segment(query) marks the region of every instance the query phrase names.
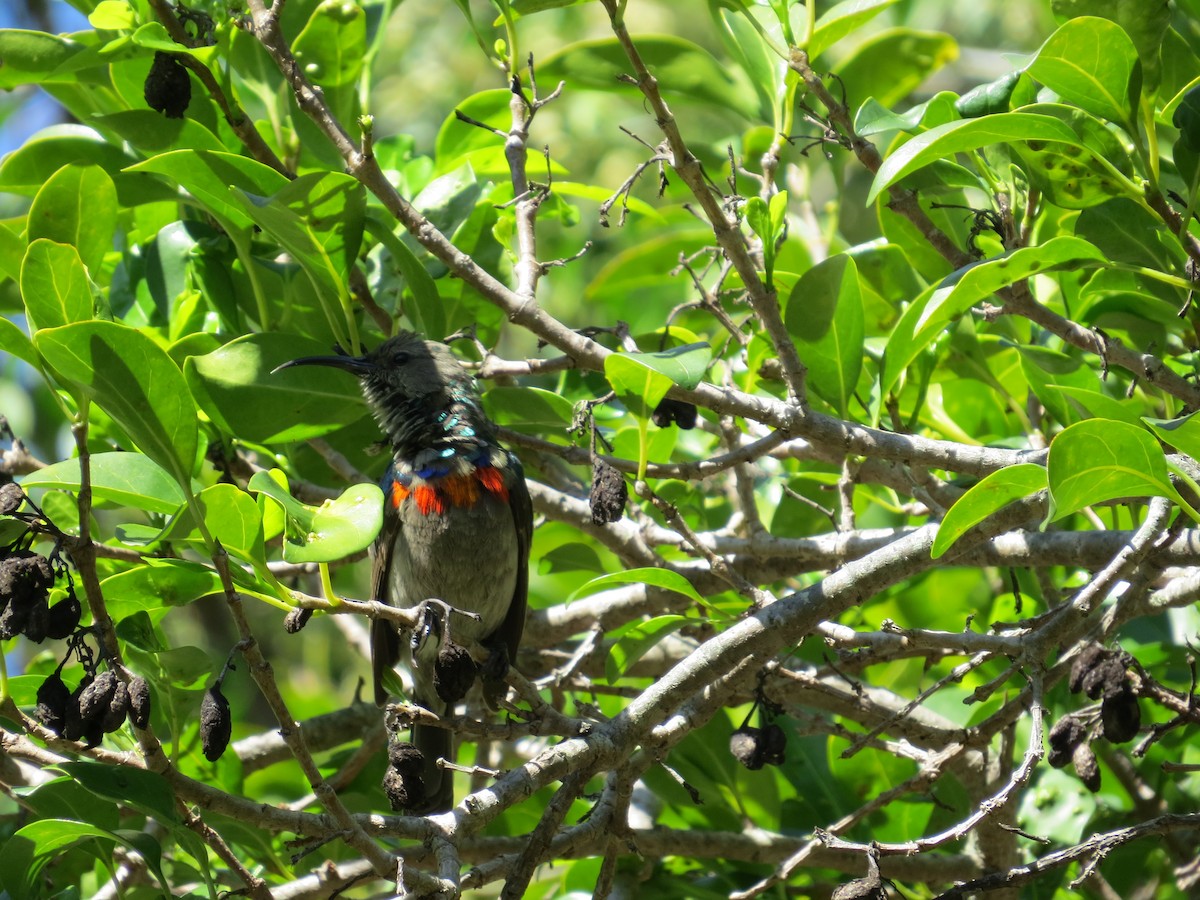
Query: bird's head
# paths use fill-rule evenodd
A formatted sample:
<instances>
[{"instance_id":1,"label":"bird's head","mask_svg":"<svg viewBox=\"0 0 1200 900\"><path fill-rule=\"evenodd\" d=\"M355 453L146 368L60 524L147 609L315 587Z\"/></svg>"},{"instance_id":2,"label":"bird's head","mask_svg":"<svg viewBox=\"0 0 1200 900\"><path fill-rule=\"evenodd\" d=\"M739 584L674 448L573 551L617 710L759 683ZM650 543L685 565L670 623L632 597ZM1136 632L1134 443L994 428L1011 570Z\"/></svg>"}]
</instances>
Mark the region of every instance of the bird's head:
<instances>
[{"instance_id":1,"label":"bird's head","mask_svg":"<svg viewBox=\"0 0 1200 900\"><path fill-rule=\"evenodd\" d=\"M421 335L410 332L400 332L362 356L337 355L299 358L282 364L274 372L300 365L318 365L341 369L358 376L365 398L379 423L396 444L421 421L452 407L466 406L471 411L480 409L480 400L473 378L446 345L424 339Z\"/></svg>"}]
</instances>

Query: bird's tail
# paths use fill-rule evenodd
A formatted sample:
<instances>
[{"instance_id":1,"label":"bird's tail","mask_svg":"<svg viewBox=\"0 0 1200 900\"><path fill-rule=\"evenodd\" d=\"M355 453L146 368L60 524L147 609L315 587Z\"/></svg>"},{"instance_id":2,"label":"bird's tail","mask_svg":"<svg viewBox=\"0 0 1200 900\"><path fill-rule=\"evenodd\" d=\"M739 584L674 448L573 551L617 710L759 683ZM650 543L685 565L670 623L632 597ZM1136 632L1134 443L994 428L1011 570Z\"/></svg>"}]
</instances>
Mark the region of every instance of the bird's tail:
<instances>
[{"instance_id":1,"label":"bird's tail","mask_svg":"<svg viewBox=\"0 0 1200 900\"><path fill-rule=\"evenodd\" d=\"M452 735L449 730L425 725L415 725L413 729L413 742L423 755L425 760L423 775L426 801L421 809L412 811L422 814L433 814L449 811L454 803L452 771L440 768L437 764L438 758L453 762Z\"/></svg>"}]
</instances>

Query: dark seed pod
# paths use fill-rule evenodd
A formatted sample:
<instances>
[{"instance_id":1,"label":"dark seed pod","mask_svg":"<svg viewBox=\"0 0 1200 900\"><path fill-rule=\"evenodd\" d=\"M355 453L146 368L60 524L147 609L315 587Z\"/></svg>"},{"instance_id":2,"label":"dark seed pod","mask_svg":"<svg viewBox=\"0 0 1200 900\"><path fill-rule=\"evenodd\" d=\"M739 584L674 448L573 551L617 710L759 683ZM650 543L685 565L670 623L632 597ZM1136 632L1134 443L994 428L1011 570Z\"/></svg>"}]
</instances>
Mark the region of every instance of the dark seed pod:
<instances>
[{"instance_id":1,"label":"dark seed pod","mask_svg":"<svg viewBox=\"0 0 1200 900\"><path fill-rule=\"evenodd\" d=\"M1048 736L1048 741L1050 749L1047 755L1047 761L1053 768L1063 768L1071 759L1075 748L1086 736L1086 728L1074 717L1068 716L1059 720L1051 729Z\"/></svg>"},{"instance_id":2,"label":"dark seed pod","mask_svg":"<svg viewBox=\"0 0 1200 900\"><path fill-rule=\"evenodd\" d=\"M30 611L30 605L24 602L18 602L14 600L6 605L0 613L0 640L8 640L22 633L28 620Z\"/></svg>"},{"instance_id":3,"label":"dark seed pod","mask_svg":"<svg viewBox=\"0 0 1200 900\"><path fill-rule=\"evenodd\" d=\"M1089 698L1094 700L1103 697L1111 696L1125 690L1127 682L1127 674L1125 668L1117 656L1109 655L1096 664L1084 677L1082 687Z\"/></svg>"},{"instance_id":4,"label":"dark seed pod","mask_svg":"<svg viewBox=\"0 0 1200 900\"><path fill-rule=\"evenodd\" d=\"M852 881L838 886L831 894L831 900L887 900L886 889L881 878L877 874Z\"/></svg>"},{"instance_id":5,"label":"dark seed pod","mask_svg":"<svg viewBox=\"0 0 1200 900\"><path fill-rule=\"evenodd\" d=\"M285 618L284 623L285 631L289 634L294 634L300 631L306 625L313 615L313 610L309 608L295 608L289 612Z\"/></svg>"},{"instance_id":6,"label":"dark seed pod","mask_svg":"<svg viewBox=\"0 0 1200 900\"><path fill-rule=\"evenodd\" d=\"M689 430L695 428L697 417L697 409L695 405L688 402L664 398L655 409L651 417L652 423L661 428L669 427L673 423L683 430Z\"/></svg>"},{"instance_id":7,"label":"dark seed pod","mask_svg":"<svg viewBox=\"0 0 1200 900\"><path fill-rule=\"evenodd\" d=\"M34 717L42 724L57 735L62 735L69 705L73 702L71 692L62 680L60 672L56 670L44 680L37 693L37 705Z\"/></svg>"},{"instance_id":8,"label":"dark seed pod","mask_svg":"<svg viewBox=\"0 0 1200 900\"><path fill-rule=\"evenodd\" d=\"M440 649L435 660L433 682L436 693L446 703L453 704L462 699L470 689L476 679L478 667L466 649L450 640L446 640Z\"/></svg>"},{"instance_id":9,"label":"dark seed pod","mask_svg":"<svg viewBox=\"0 0 1200 900\"><path fill-rule=\"evenodd\" d=\"M751 726L744 726L732 732L729 745L731 754L746 768L752 770L761 769L764 763L760 750L761 742L761 730Z\"/></svg>"},{"instance_id":10,"label":"dark seed pod","mask_svg":"<svg viewBox=\"0 0 1200 900\"><path fill-rule=\"evenodd\" d=\"M216 761L224 752L231 738L232 723L229 703L220 690L219 684L215 684L206 691L201 705L200 718L200 733L204 757L210 761Z\"/></svg>"},{"instance_id":11,"label":"dark seed pod","mask_svg":"<svg viewBox=\"0 0 1200 900\"><path fill-rule=\"evenodd\" d=\"M426 794L423 779L420 775L412 776L406 776L394 769L387 768L383 781L383 787L393 811L400 812L423 807L426 802Z\"/></svg>"},{"instance_id":12,"label":"dark seed pod","mask_svg":"<svg viewBox=\"0 0 1200 900\"><path fill-rule=\"evenodd\" d=\"M426 791L423 778L425 763L424 755L414 744L407 742L396 742L388 746L389 765L383 780L383 787L392 809L397 812L405 810L422 808L426 802Z\"/></svg>"},{"instance_id":13,"label":"dark seed pod","mask_svg":"<svg viewBox=\"0 0 1200 900\"><path fill-rule=\"evenodd\" d=\"M149 723L151 712L151 697L148 683L140 676L134 676L129 682L127 687L129 698L129 719L134 726L141 729L145 729Z\"/></svg>"},{"instance_id":14,"label":"dark seed pod","mask_svg":"<svg viewBox=\"0 0 1200 900\"><path fill-rule=\"evenodd\" d=\"M623 515L628 496L628 489L624 479L620 472L606 462L596 459L593 466L592 481L589 498L593 523L597 525L605 525L619 520Z\"/></svg>"},{"instance_id":15,"label":"dark seed pod","mask_svg":"<svg viewBox=\"0 0 1200 900\"><path fill-rule=\"evenodd\" d=\"M30 607L22 632L31 641L39 644L43 642L48 635L50 620L50 609L46 598L44 596L35 598Z\"/></svg>"},{"instance_id":16,"label":"dark seed pod","mask_svg":"<svg viewBox=\"0 0 1200 900\"><path fill-rule=\"evenodd\" d=\"M763 764L768 765L779 765L785 761L786 735L782 728L777 723L769 723L762 728L759 739L759 750Z\"/></svg>"},{"instance_id":17,"label":"dark seed pod","mask_svg":"<svg viewBox=\"0 0 1200 900\"><path fill-rule=\"evenodd\" d=\"M1096 664L1107 654L1099 644L1089 644L1072 662L1068 684L1069 689L1071 693L1078 693L1083 687L1084 679Z\"/></svg>"},{"instance_id":18,"label":"dark seed pod","mask_svg":"<svg viewBox=\"0 0 1200 900\"><path fill-rule=\"evenodd\" d=\"M101 724L111 705L120 681L115 672L111 671L105 671L96 676L94 680L82 693L79 698L79 706L80 714L85 724L95 721Z\"/></svg>"},{"instance_id":19,"label":"dark seed pod","mask_svg":"<svg viewBox=\"0 0 1200 900\"><path fill-rule=\"evenodd\" d=\"M105 734L117 731L124 723L130 709L130 699L127 686L124 682L118 679L117 686L109 706L102 719L102 728Z\"/></svg>"},{"instance_id":20,"label":"dark seed pod","mask_svg":"<svg viewBox=\"0 0 1200 900\"><path fill-rule=\"evenodd\" d=\"M60 641L70 636L78 626L81 618L81 605L73 590L69 590L67 597L59 601L49 608L49 621L45 636Z\"/></svg>"},{"instance_id":21,"label":"dark seed pod","mask_svg":"<svg viewBox=\"0 0 1200 900\"><path fill-rule=\"evenodd\" d=\"M11 482L0 486L0 515L10 515L18 510L24 501L25 497L23 490L18 484Z\"/></svg>"},{"instance_id":22,"label":"dark seed pod","mask_svg":"<svg viewBox=\"0 0 1200 900\"><path fill-rule=\"evenodd\" d=\"M76 741L80 740L84 734L84 722L80 709L80 699L82 695L94 681L94 676L86 674L72 693L67 708L61 737L67 740Z\"/></svg>"},{"instance_id":23,"label":"dark seed pod","mask_svg":"<svg viewBox=\"0 0 1200 900\"><path fill-rule=\"evenodd\" d=\"M24 631L30 616L39 600L44 601L54 580L54 575L49 562L45 557L27 550L18 550L0 561L0 605L4 606L0 614L0 639L9 639Z\"/></svg>"},{"instance_id":24,"label":"dark seed pod","mask_svg":"<svg viewBox=\"0 0 1200 900\"><path fill-rule=\"evenodd\" d=\"M405 741L391 743L388 748L389 766L405 775L419 775L423 770L425 763L424 754L415 744Z\"/></svg>"},{"instance_id":25,"label":"dark seed pod","mask_svg":"<svg viewBox=\"0 0 1200 900\"><path fill-rule=\"evenodd\" d=\"M1101 775L1096 756L1089 745L1085 743L1079 743L1073 753L1073 763L1076 774L1087 789L1093 793L1099 792L1101 784Z\"/></svg>"},{"instance_id":26,"label":"dark seed pod","mask_svg":"<svg viewBox=\"0 0 1200 900\"><path fill-rule=\"evenodd\" d=\"M156 51L153 63L144 83L144 98L149 107L164 114L168 118L182 118L190 102L191 96L191 83L186 69L173 55Z\"/></svg>"},{"instance_id":27,"label":"dark seed pod","mask_svg":"<svg viewBox=\"0 0 1200 900\"><path fill-rule=\"evenodd\" d=\"M1101 710L1104 737L1112 743L1122 743L1132 740L1137 734L1140 728L1140 707L1136 696L1127 688L1103 699Z\"/></svg>"}]
</instances>

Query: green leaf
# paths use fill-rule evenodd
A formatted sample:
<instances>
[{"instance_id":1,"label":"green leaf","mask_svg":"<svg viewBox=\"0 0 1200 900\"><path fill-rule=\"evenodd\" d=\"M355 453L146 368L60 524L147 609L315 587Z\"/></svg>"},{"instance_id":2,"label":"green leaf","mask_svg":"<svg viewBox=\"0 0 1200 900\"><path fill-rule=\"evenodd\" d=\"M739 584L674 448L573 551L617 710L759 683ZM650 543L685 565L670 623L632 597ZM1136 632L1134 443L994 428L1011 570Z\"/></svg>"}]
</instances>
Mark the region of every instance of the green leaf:
<instances>
[{"instance_id":1,"label":"green leaf","mask_svg":"<svg viewBox=\"0 0 1200 900\"><path fill-rule=\"evenodd\" d=\"M771 197L769 207L767 202L756 196L749 199L745 207L745 218L751 229L760 238L764 262L765 279L768 289L773 289L773 275L777 244L782 232L786 213L787 197L786 191L780 191Z\"/></svg>"},{"instance_id":2,"label":"green leaf","mask_svg":"<svg viewBox=\"0 0 1200 900\"><path fill-rule=\"evenodd\" d=\"M661 640L695 620L679 615L665 615L652 618L646 621L636 621L628 623L613 631L610 636L616 639L605 660L606 677L609 684L613 684L626 674L631 667Z\"/></svg>"},{"instance_id":3,"label":"green leaf","mask_svg":"<svg viewBox=\"0 0 1200 900\"><path fill-rule=\"evenodd\" d=\"M805 48L810 58L814 60L827 49L861 27L885 9L895 4L898 0L844 0L825 12L816 22L811 36Z\"/></svg>"},{"instance_id":4,"label":"green leaf","mask_svg":"<svg viewBox=\"0 0 1200 900\"><path fill-rule=\"evenodd\" d=\"M1009 102L1023 72L1015 71L1008 73L993 81L976 86L962 95L955 104L957 112L964 118L974 118L1007 112L1010 108Z\"/></svg>"},{"instance_id":5,"label":"green leaf","mask_svg":"<svg viewBox=\"0 0 1200 900\"><path fill-rule=\"evenodd\" d=\"M190 478L197 451L197 412L182 373L162 348L141 332L112 322L90 321L39 331L33 340L38 351L65 382L75 386L110 415L146 455L168 471L185 490L190 490Z\"/></svg>"},{"instance_id":6,"label":"green leaf","mask_svg":"<svg viewBox=\"0 0 1200 900\"><path fill-rule=\"evenodd\" d=\"M7 837L0 852L0 881L9 897L38 897L42 892L41 870L50 862L63 855L74 845L84 840L95 839L116 843L116 837L108 831L85 823L61 819L44 819L26 825Z\"/></svg>"},{"instance_id":7,"label":"green leaf","mask_svg":"<svg viewBox=\"0 0 1200 900\"><path fill-rule=\"evenodd\" d=\"M165 824L178 823L180 818L172 788L164 777L156 773L140 768L87 761L58 763L60 768L94 794L137 809Z\"/></svg>"},{"instance_id":8,"label":"green leaf","mask_svg":"<svg viewBox=\"0 0 1200 900\"><path fill-rule=\"evenodd\" d=\"M951 122L931 129L911 139L888 157L877 172L866 201L871 204L886 189L909 174L955 153L970 151L994 144L1021 141L1059 141L1071 144L1079 143L1075 133L1064 123L1050 116L1013 112Z\"/></svg>"},{"instance_id":9,"label":"green leaf","mask_svg":"<svg viewBox=\"0 0 1200 900\"><path fill-rule=\"evenodd\" d=\"M864 322L862 296L857 268L852 258L845 253L828 258L806 272L794 286L786 306L786 325L808 370L808 382L816 393L845 417L862 368L864 337Z\"/></svg>"},{"instance_id":10,"label":"green leaf","mask_svg":"<svg viewBox=\"0 0 1200 900\"><path fill-rule=\"evenodd\" d=\"M37 84L52 80L56 72L72 57L86 49L86 45L65 35L53 35L42 32L17 29L0 29L0 57L4 64L0 68L0 89L7 90L26 84Z\"/></svg>"},{"instance_id":11,"label":"green leaf","mask_svg":"<svg viewBox=\"0 0 1200 900\"><path fill-rule=\"evenodd\" d=\"M179 485L163 468L148 457L139 453L125 452L94 453L90 457L90 471L93 496L97 499L164 514L174 514L186 499ZM76 491L80 489L80 461L76 458L52 464L23 477L21 482L25 489L36 488Z\"/></svg>"},{"instance_id":12,"label":"green leaf","mask_svg":"<svg viewBox=\"0 0 1200 900\"><path fill-rule=\"evenodd\" d=\"M384 245L404 278L412 295L413 304L405 304L404 312L416 330L435 339L446 335L445 312L434 279L407 244L387 226L374 217L368 216L365 221L365 226L369 234Z\"/></svg>"},{"instance_id":13,"label":"green leaf","mask_svg":"<svg viewBox=\"0 0 1200 900\"><path fill-rule=\"evenodd\" d=\"M289 184L288 179L270 167L238 154L187 149L165 153L128 167L128 171L154 173L166 176L170 182L183 188L204 208L218 218L239 227L248 227L252 224L234 190L261 195L269 195Z\"/></svg>"},{"instance_id":14,"label":"green leaf","mask_svg":"<svg viewBox=\"0 0 1200 900\"><path fill-rule=\"evenodd\" d=\"M703 604L704 600L692 585L681 575L671 570L654 567L645 567L607 574L590 580L572 592L567 599L568 603L579 598L593 594L615 585L638 583L654 588L672 591L688 597L699 604Z\"/></svg>"},{"instance_id":15,"label":"green leaf","mask_svg":"<svg viewBox=\"0 0 1200 900\"><path fill-rule=\"evenodd\" d=\"M1200 84L1187 90L1175 108L1172 119L1174 126L1180 130L1180 140L1185 147L1194 152L1200 152Z\"/></svg>"},{"instance_id":16,"label":"green leaf","mask_svg":"<svg viewBox=\"0 0 1200 900\"><path fill-rule=\"evenodd\" d=\"M498 424L511 427L537 429L537 433L546 428L564 428L571 423L573 416L573 404L561 394L535 387L509 387L499 386L489 389L482 399L490 419Z\"/></svg>"},{"instance_id":17,"label":"green leaf","mask_svg":"<svg viewBox=\"0 0 1200 900\"><path fill-rule=\"evenodd\" d=\"M137 158L119 146L107 142L93 129L79 124L51 126L39 132L0 161L0 189L22 194L36 194L53 174L65 165L76 164L82 158L102 167L112 179L121 205L129 206L158 201L171 201L177 197L177 190L146 173L127 173L123 170L137 162Z\"/></svg>"},{"instance_id":18,"label":"green leaf","mask_svg":"<svg viewBox=\"0 0 1200 900\"><path fill-rule=\"evenodd\" d=\"M196 495L196 508L200 513L209 536L216 540L230 553L257 566L266 566L261 514L255 501L249 494L233 484L216 484L208 487ZM202 540L195 533L198 527L193 509L188 506L162 534L163 541Z\"/></svg>"},{"instance_id":19,"label":"green leaf","mask_svg":"<svg viewBox=\"0 0 1200 900\"><path fill-rule=\"evenodd\" d=\"M1137 51L1129 37L1121 27L1104 18L1085 16L1065 22L1042 46L1027 70L1031 76L1054 91L1067 102L1075 104L1099 117L1128 125L1134 119L1131 101L1141 90Z\"/></svg>"},{"instance_id":20,"label":"green leaf","mask_svg":"<svg viewBox=\"0 0 1200 900\"><path fill-rule=\"evenodd\" d=\"M930 74L956 58L959 51L954 39L945 33L919 31L907 28L896 28L883 31L865 40L834 68L849 98L874 97L882 106L890 108L913 92Z\"/></svg>"},{"instance_id":21,"label":"green leaf","mask_svg":"<svg viewBox=\"0 0 1200 900\"><path fill-rule=\"evenodd\" d=\"M267 495L282 506L289 520L283 550L284 559L290 562L333 562L367 548L378 534L382 526L384 496L378 485L364 483L350 487L334 500L327 501L319 507L308 506L295 499L286 488L278 483L265 471L254 474L247 486L249 490Z\"/></svg>"},{"instance_id":22,"label":"green leaf","mask_svg":"<svg viewBox=\"0 0 1200 900\"><path fill-rule=\"evenodd\" d=\"M118 212L117 193L113 181L99 165L67 165L55 172L36 194L29 213L28 236L31 243L40 238L74 246L88 272L95 277L99 276L104 256L112 247Z\"/></svg>"},{"instance_id":23,"label":"green leaf","mask_svg":"<svg viewBox=\"0 0 1200 900\"><path fill-rule=\"evenodd\" d=\"M1085 210L1080 214L1075 227L1076 234L1092 243L1111 261L1149 267L1168 272L1178 271L1182 274L1185 257L1177 241L1171 234L1162 234L1161 223L1140 204L1125 198L1117 198Z\"/></svg>"},{"instance_id":24,"label":"green leaf","mask_svg":"<svg viewBox=\"0 0 1200 900\"><path fill-rule=\"evenodd\" d=\"M1177 450L1195 460L1200 461L1200 418L1196 418L1200 413L1195 412L1173 419L1160 419L1145 417L1141 419L1163 442L1172 446Z\"/></svg>"},{"instance_id":25,"label":"green leaf","mask_svg":"<svg viewBox=\"0 0 1200 900\"><path fill-rule=\"evenodd\" d=\"M943 330L947 323L999 289L1037 273L1103 266L1107 262L1103 253L1089 242L1066 234L1051 239L1042 245L1017 249L999 257L970 264L946 277L940 284L930 287L907 308L889 338L880 375L881 393L887 395L903 371Z\"/></svg>"},{"instance_id":26,"label":"green leaf","mask_svg":"<svg viewBox=\"0 0 1200 900\"><path fill-rule=\"evenodd\" d=\"M355 377L321 367L297 367L272 375L274 368L294 358L329 354L329 348L299 335L271 332L243 336L206 355L189 357L183 368L186 380L201 409L225 432L241 439L264 444L289 443L326 435L358 420L367 412Z\"/></svg>"},{"instance_id":27,"label":"green leaf","mask_svg":"<svg viewBox=\"0 0 1200 900\"><path fill-rule=\"evenodd\" d=\"M938 559L968 530L1011 503L1047 488L1047 473L1045 467L1034 464L1018 464L1008 466L990 474L973 486L956 501L943 518L931 549L931 558Z\"/></svg>"},{"instance_id":28,"label":"green leaf","mask_svg":"<svg viewBox=\"0 0 1200 900\"><path fill-rule=\"evenodd\" d=\"M757 103L751 101L754 92L733 78L728 69L701 47L681 38L663 35L639 35L636 40L639 55L655 75L668 102L688 99L738 113L751 120L758 112ZM630 73L630 63L616 37L573 43L537 64L538 83L556 84L560 79L566 81L569 89L586 89L626 93L634 88L618 80L618 76Z\"/></svg>"},{"instance_id":29,"label":"green leaf","mask_svg":"<svg viewBox=\"0 0 1200 900\"><path fill-rule=\"evenodd\" d=\"M292 44L292 50L297 62L309 79L324 87L339 87L353 84L359 77L364 61L363 49L367 38L366 13L360 5L344 0L326 0L317 5L305 26Z\"/></svg>"},{"instance_id":30,"label":"green leaf","mask_svg":"<svg viewBox=\"0 0 1200 900\"><path fill-rule=\"evenodd\" d=\"M861 136L871 136L893 131L916 131L939 126L960 118L955 108L956 95L951 92L943 91L926 101L902 113L893 113L873 98L868 98L857 111L855 118L855 129Z\"/></svg>"},{"instance_id":31,"label":"green leaf","mask_svg":"<svg viewBox=\"0 0 1200 900\"><path fill-rule=\"evenodd\" d=\"M118 622L141 612L150 614L153 621L156 613L163 613L169 608L185 605L205 596L224 593L219 576L212 567L194 561L169 559L146 559L142 564L104 579L101 584L110 615Z\"/></svg>"},{"instance_id":32,"label":"green leaf","mask_svg":"<svg viewBox=\"0 0 1200 900\"><path fill-rule=\"evenodd\" d=\"M0 351L4 351L36 368L40 367L40 361L30 339L17 325L7 318L0 317Z\"/></svg>"},{"instance_id":33,"label":"green leaf","mask_svg":"<svg viewBox=\"0 0 1200 900\"><path fill-rule=\"evenodd\" d=\"M1056 436L1050 446L1047 466L1048 480L1053 506L1047 521L1056 521L1087 506L1110 500L1129 497L1162 496L1180 500L1170 481L1165 456L1157 441L1145 430L1123 422L1104 419L1087 419L1065 429Z\"/></svg>"},{"instance_id":34,"label":"green leaf","mask_svg":"<svg viewBox=\"0 0 1200 900\"><path fill-rule=\"evenodd\" d=\"M1146 91L1153 92L1159 84L1161 64L1160 55L1170 22L1171 12L1168 0L1052 0L1051 7L1056 15L1069 19L1085 16L1097 16L1109 19L1121 26L1136 48L1142 67Z\"/></svg>"},{"instance_id":35,"label":"green leaf","mask_svg":"<svg viewBox=\"0 0 1200 900\"><path fill-rule=\"evenodd\" d=\"M88 275L75 247L39 237L29 245L22 263L20 280L21 290L31 330L60 326L92 318L94 302Z\"/></svg>"}]
</instances>

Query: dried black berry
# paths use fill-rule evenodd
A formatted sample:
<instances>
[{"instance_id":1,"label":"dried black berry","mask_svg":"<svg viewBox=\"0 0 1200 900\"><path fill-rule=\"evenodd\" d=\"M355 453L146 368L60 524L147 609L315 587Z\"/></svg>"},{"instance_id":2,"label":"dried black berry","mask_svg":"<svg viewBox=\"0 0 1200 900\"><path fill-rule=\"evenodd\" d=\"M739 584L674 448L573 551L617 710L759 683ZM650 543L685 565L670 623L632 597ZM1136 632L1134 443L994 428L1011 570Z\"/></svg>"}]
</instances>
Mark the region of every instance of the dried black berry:
<instances>
[{"instance_id":1,"label":"dried black berry","mask_svg":"<svg viewBox=\"0 0 1200 900\"><path fill-rule=\"evenodd\" d=\"M148 683L141 676L134 676L129 682L127 687L129 695L129 717L132 724L138 728L145 729L149 723L151 712L151 697Z\"/></svg>"},{"instance_id":2,"label":"dried black berry","mask_svg":"<svg viewBox=\"0 0 1200 900\"><path fill-rule=\"evenodd\" d=\"M1073 761L1076 774L1087 789L1094 793L1099 791L1101 784L1101 776L1096 756L1089 745L1085 743L1078 744L1073 753Z\"/></svg>"},{"instance_id":3,"label":"dried black berry","mask_svg":"<svg viewBox=\"0 0 1200 900\"><path fill-rule=\"evenodd\" d=\"M96 676L94 680L81 694L78 701L80 714L85 724L95 721L102 723L110 707L120 682L115 672L111 671L105 671Z\"/></svg>"},{"instance_id":4,"label":"dried black berry","mask_svg":"<svg viewBox=\"0 0 1200 900\"><path fill-rule=\"evenodd\" d=\"M395 742L388 747L389 763L383 781L383 787L393 811L401 811L424 808L426 802L426 791L423 778L425 763L424 755L414 744L407 742Z\"/></svg>"},{"instance_id":5,"label":"dried black berry","mask_svg":"<svg viewBox=\"0 0 1200 900\"><path fill-rule=\"evenodd\" d=\"M21 487L15 483L11 482L0 486L0 515L10 515L18 510L24 501L25 496Z\"/></svg>"},{"instance_id":6,"label":"dried black berry","mask_svg":"<svg viewBox=\"0 0 1200 900\"><path fill-rule=\"evenodd\" d=\"M605 525L619 520L623 515L628 496L628 489L624 479L620 472L606 462L596 459L594 463L592 481L589 500L591 508L593 524Z\"/></svg>"},{"instance_id":7,"label":"dried black berry","mask_svg":"<svg viewBox=\"0 0 1200 900\"><path fill-rule=\"evenodd\" d=\"M763 765L779 765L785 761L786 735L778 724L771 723L764 726L761 730L758 742L758 751Z\"/></svg>"},{"instance_id":8,"label":"dried black berry","mask_svg":"<svg viewBox=\"0 0 1200 900\"><path fill-rule=\"evenodd\" d=\"M56 670L44 680L37 693L37 706L35 712L35 718L56 735L61 735L66 719L68 707L72 702L71 692L62 680L60 672Z\"/></svg>"},{"instance_id":9,"label":"dried black berry","mask_svg":"<svg viewBox=\"0 0 1200 900\"><path fill-rule=\"evenodd\" d=\"M27 550L17 550L0 561L0 604L4 605L0 616L0 639L9 639L24 631L30 615L39 599L44 601L54 580L54 575L49 562L45 557Z\"/></svg>"},{"instance_id":10,"label":"dried black berry","mask_svg":"<svg viewBox=\"0 0 1200 900\"><path fill-rule=\"evenodd\" d=\"M201 705L200 718L200 734L204 756L210 761L216 761L224 753L231 736L232 724L229 703L220 690L219 684L215 684L206 691Z\"/></svg>"},{"instance_id":11,"label":"dried black berry","mask_svg":"<svg viewBox=\"0 0 1200 900\"><path fill-rule=\"evenodd\" d=\"M124 682L118 679L116 688L109 706L102 719L102 728L105 733L111 733L117 731L124 724L130 708L130 699L127 686Z\"/></svg>"},{"instance_id":12,"label":"dried black berry","mask_svg":"<svg viewBox=\"0 0 1200 900\"><path fill-rule=\"evenodd\" d=\"M59 640L69 637L79 625L81 614L81 605L73 590L69 590L67 597L59 601L49 608L49 622L46 632L46 636L52 639Z\"/></svg>"},{"instance_id":13,"label":"dried black berry","mask_svg":"<svg viewBox=\"0 0 1200 900\"><path fill-rule=\"evenodd\" d=\"M63 728L59 735L66 740L77 741L84 736L84 722L80 709L80 699L82 695L94 681L94 677L86 673L72 694L67 707Z\"/></svg>"},{"instance_id":14,"label":"dried black berry","mask_svg":"<svg viewBox=\"0 0 1200 900\"><path fill-rule=\"evenodd\" d=\"M1075 748L1086 736L1087 730L1080 721L1070 716L1058 720L1051 729L1048 736L1048 741L1050 748L1046 759L1053 768L1063 768L1071 759Z\"/></svg>"},{"instance_id":15,"label":"dried black berry","mask_svg":"<svg viewBox=\"0 0 1200 900\"><path fill-rule=\"evenodd\" d=\"M882 880L877 874L840 885L830 895L832 900L887 900L887 892Z\"/></svg>"},{"instance_id":16,"label":"dried black berry","mask_svg":"<svg viewBox=\"0 0 1200 900\"><path fill-rule=\"evenodd\" d=\"M466 649L450 640L445 640L435 659L433 683L437 696L447 703L454 704L464 697L474 683L478 670L476 664Z\"/></svg>"},{"instance_id":17,"label":"dried black berry","mask_svg":"<svg viewBox=\"0 0 1200 900\"><path fill-rule=\"evenodd\" d=\"M1124 666L1116 655L1108 655L1091 668L1083 679L1082 687L1087 696L1093 700L1117 694L1125 689L1127 682L1127 674Z\"/></svg>"},{"instance_id":18,"label":"dried black berry","mask_svg":"<svg viewBox=\"0 0 1200 900\"><path fill-rule=\"evenodd\" d=\"M50 609L46 597L35 598L29 610L22 632L31 641L39 644L43 642L48 635L50 620Z\"/></svg>"},{"instance_id":19,"label":"dried black berry","mask_svg":"<svg viewBox=\"0 0 1200 900\"><path fill-rule=\"evenodd\" d=\"M285 630L288 634L294 634L298 632L306 625L313 615L313 610L310 608L295 608L289 612L285 618L284 624Z\"/></svg>"},{"instance_id":20,"label":"dried black berry","mask_svg":"<svg viewBox=\"0 0 1200 900\"><path fill-rule=\"evenodd\" d=\"M1108 654L1099 644L1088 644L1072 662L1068 684L1071 693L1077 693L1082 690L1085 677L1100 660Z\"/></svg>"},{"instance_id":21,"label":"dried black berry","mask_svg":"<svg viewBox=\"0 0 1200 900\"><path fill-rule=\"evenodd\" d=\"M650 419L657 427L664 428L673 423L683 430L689 430L695 427L697 419L697 408L693 403L665 398L657 405Z\"/></svg>"},{"instance_id":22,"label":"dried black berry","mask_svg":"<svg viewBox=\"0 0 1200 900\"><path fill-rule=\"evenodd\" d=\"M149 107L164 114L167 118L182 118L190 102L191 96L191 83L186 69L173 55L159 51L155 53L154 61L144 83L144 97Z\"/></svg>"},{"instance_id":23,"label":"dried black berry","mask_svg":"<svg viewBox=\"0 0 1200 900\"><path fill-rule=\"evenodd\" d=\"M1140 729L1140 707L1136 696L1127 688L1103 699L1101 710L1104 737L1112 743L1123 743L1133 739Z\"/></svg>"}]
</instances>

